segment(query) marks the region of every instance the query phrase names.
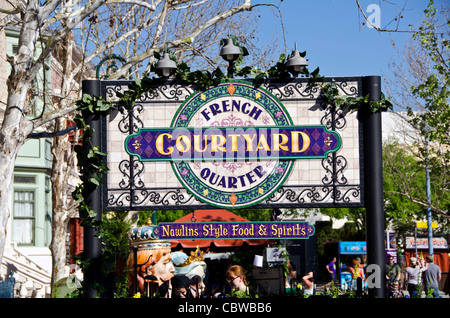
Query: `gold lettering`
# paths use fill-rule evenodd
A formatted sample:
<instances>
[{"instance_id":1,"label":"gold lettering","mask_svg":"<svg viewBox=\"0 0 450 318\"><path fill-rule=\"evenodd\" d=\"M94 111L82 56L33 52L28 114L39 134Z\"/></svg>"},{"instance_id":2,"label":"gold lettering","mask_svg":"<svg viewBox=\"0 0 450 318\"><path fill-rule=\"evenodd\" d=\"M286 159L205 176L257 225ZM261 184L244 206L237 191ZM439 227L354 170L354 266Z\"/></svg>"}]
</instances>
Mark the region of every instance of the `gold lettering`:
<instances>
[{"instance_id":1,"label":"gold lettering","mask_svg":"<svg viewBox=\"0 0 450 318\"><path fill-rule=\"evenodd\" d=\"M260 149L264 149L266 151L270 151L270 147L269 147L268 143L264 134L261 134L259 140L256 150ZM262 145L262 146L259 145L263 144Z\"/></svg>"},{"instance_id":2,"label":"gold lettering","mask_svg":"<svg viewBox=\"0 0 450 318\"><path fill-rule=\"evenodd\" d=\"M244 135L243 136L247 143L247 146L246 151L253 151L253 141L256 136L256 135L255 133L251 139L250 136L251 135L246 134Z\"/></svg>"},{"instance_id":3,"label":"gold lettering","mask_svg":"<svg viewBox=\"0 0 450 318\"><path fill-rule=\"evenodd\" d=\"M176 148L181 152L186 152L190 150L191 146L191 140L186 135L182 135L178 137L176 141ZM186 146L182 146L184 145L180 142L183 141Z\"/></svg>"},{"instance_id":4,"label":"gold lettering","mask_svg":"<svg viewBox=\"0 0 450 318\"><path fill-rule=\"evenodd\" d=\"M162 133L164 134L159 135L155 143L157 151L162 154L165 155L170 155L173 151L173 147L168 147L167 150L168 150L167 152L163 150L164 140L163 141L164 136L166 136L171 139L172 137L172 135L167 133Z\"/></svg>"},{"instance_id":5,"label":"gold lettering","mask_svg":"<svg viewBox=\"0 0 450 318\"><path fill-rule=\"evenodd\" d=\"M308 135L303 132L296 131L292 131L291 134L292 153L304 152L310 145L310 139ZM302 141L303 145L301 149L299 151L299 133L302 137Z\"/></svg>"},{"instance_id":6,"label":"gold lettering","mask_svg":"<svg viewBox=\"0 0 450 318\"><path fill-rule=\"evenodd\" d=\"M199 141L200 135L194 135L194 147L195 151L200 152L205 152L207 148L207 138L204 138L204 147L203 151L200 147L200 139Z\"/></svg>"},{"instance_id":7,"label":"gold lettering","mask_svg":"<svg viewBox=\"0 0 450 318\"><path fill-rule=\"evenodd\" d=\"M237 137L238 137L241 135L231 134L227 136L230 137L231 137L231 151L236 152L238 151L237 146Z\"/></svg>"},{"instance_id":8,"label":"gold lettering","mask_svg":"<svg viewBox=\"0 0 450 318\"><path fill-rule=\"evenodd\" d=\"M211 135L211 152L217 152L219 151L226 152L225 148L223 147L222 147L226 142L226 138L222 135ZM220 139L220 143L219 144L218 139Z\"/></svg>"},{"instance_id":9,"label":"gold lettering","mask_svg":"<svg viewBox=\"0 0 450 318\"><path fill-rule=\"evenodd\" d=\"M163 236L170 236L169 233L169 232L166 226L162 226L163 234Z\"/></svg>"},{"instance_id":10,"label":"gold lettering","mask_svg":"<svg viewBox=\"0 0 450 318\"><path fill-rule=\"evenodd\" d=\"M287 151L289 150L289 147L284 145L289 141L288 135L287 137L285 134L273 134L274 138L273 139L273 150L276 151L280 151L280 149ZM281 137L281 143L280 140L280 135Z\"/></svg>"}]
</instances>

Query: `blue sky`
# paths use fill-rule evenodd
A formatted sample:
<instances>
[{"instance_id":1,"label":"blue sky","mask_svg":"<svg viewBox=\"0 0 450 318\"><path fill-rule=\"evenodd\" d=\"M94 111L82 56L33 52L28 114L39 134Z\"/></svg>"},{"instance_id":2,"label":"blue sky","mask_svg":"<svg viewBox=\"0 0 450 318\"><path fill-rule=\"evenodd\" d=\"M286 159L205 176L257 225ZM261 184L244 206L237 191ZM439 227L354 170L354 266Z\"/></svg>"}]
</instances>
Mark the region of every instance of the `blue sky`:
<instances>
[{"instance_id":1,"label":"blue sky","mask_svg":"<svg viewBox=\"0 0 450 318\"><path fill-rule=\"evenodd\" d=\"M389 73L388 64L399 57L397 52L411 35L407 33L392 33L380 32L362 25L364 18L360 13L355 0L285 0L280 3L280 1L257 1L268 3L279 4L284 24L286 39L287 53L291 52L296 41L299 52L306 51L310 71L320 66L320 74L324 76L359 76L378 75L382 76ZM387 1L373 0L360 0L361 6L369 17L374 11L367 12L370 4L379 5L381 27L396 28L396 22L389 24L396 15L403 10L403 18L400 22L399 29L410 30L409 24L417 24L422 21L424 16L423 12L428 4L428 0L391 0ZM284 46L281 26L279 22L275 25L274 15L270 9L261 7L260 34L261 42L277 40ZM449 0L435 0L435 8L447 2Z\"/></svg>"}]
</instances>

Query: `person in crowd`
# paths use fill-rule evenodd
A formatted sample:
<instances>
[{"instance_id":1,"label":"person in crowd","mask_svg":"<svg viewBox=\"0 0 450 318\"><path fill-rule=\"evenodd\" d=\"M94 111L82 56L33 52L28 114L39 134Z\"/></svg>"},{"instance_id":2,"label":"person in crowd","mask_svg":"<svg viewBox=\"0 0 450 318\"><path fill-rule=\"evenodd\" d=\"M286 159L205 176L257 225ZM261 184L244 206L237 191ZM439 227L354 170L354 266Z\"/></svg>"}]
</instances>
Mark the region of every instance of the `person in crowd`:
<instances>
[{"instance_id":1,"label":"person in crowd","mask_svg":"<svg viewBox=\"0 0 450 318\"><path fill-rule=\"evenodd\" d=\"M357 288L357 283L359 277L363 283L365 280L365 276L363 267L360 264L360 260L358 259L354 259L352 262L352 266L349 267L350 272L352 275L352 279L351 288L354 290L358 289Z\"/></svg>"},{"instance_id":2,"label":"person in crowd","mask_svg":"<svg viewBox=\"0 0 450 318\"><path fill-rule=\"evenodd\" d=\"M191 277L190 291L193 297L196 298L200 298L204 296L205 286L205 285L202 278L198 275L193 275L195 276Z\"/></svg>"},{"instance_id":3,"label":"person in crowd","mask_svg":"<svg viewBox=\"0 0 450 318\"><path fill-rule=\"evenodd\" d=\"M450 275L447 275L447 277L443 288L443 292L447 295L450 295ZM450 258L450 253L448 253L448 257Z\"/></svg>"},{"instance_id":4,"label":"person in crowd","mask_svg":"<svg viewBox=\"0 0 450 318\"><path fill-rule=\"evenodd\" d=\"M439 266L434 263L434 259L432 255L427 255L426 258L427 265L423 272L423 276L425 287L426 295L433 298L440 298L439 291L439 282L441 279L441 270Z\"/></svg>"},{"instance_id":5,"label":"person in crowd","mask_svg":"<svg viewBox=\"0 0 450 318\"><path fill-rule=\"evenodd\" d=\"M330 275L331 281L335 283L336 281L336 257L333 257L330 263L326 265L326 268L328 272Z\"/></svg>"},{"instance_id":6,"label":"person in crowd","mask_svg":"<svg viewBox=\"0 0 450 318\"><path fill-rule=\"evenodd\" d=\"M175 269L175 275L183 275L187 277L191 282L190 287L190 293L194 297L199 298L203 296L205 288L204 280L206 275L207 266L204 260L204 253L198 247L196 250L191 252L189 257L188 255L180 251L172 252L172 259Z\"/></svg>"},{"instance_id":7,"label":"person in crowd","mask_svg":"<svg viewBox=\"0 0 450 318\"><path fill-rule=\"evenodd\" d=\"M193 296L190 291L190 287L193 281L186 276L184 275L174 275L171 280L172 291L171 296L173 298L190 298Z\"/></svg>"},{"instance_id":8,"label":"person in crowd","mask_svg":"<svg viewBox=\"0 0 450 318\"><path fill-rule=\"evenodd\" d=\"M239 265L232 265L226 270L225 276L227 283L230 284L233 290L233 294L239 297L244 297L249 295L250 291L249 292L248 282L246 277L244 268Z\"/></svg>"},{"instance_id":9,"label":"person in crowd","mask_svg":"<svg viewBox=\"0 0 450 318\"><path fill-rule=\"evenodd\" d=\"M421 276L422 270L422 268L415 257L411 257L410 260L410 266L406 268L405 273L405 284L404 288L408 291L410 298L419 296L420 298L420 292L419 288L420 284L419 284Z\"/></svg>"},{"instance_id":10,"label":"person in crowd","mask_svg":"<svg viewBox=\"0 0 450 318\"><path fill-rule=\"evenodd\" d=\"M392 255L388 255L386 267L386 279L389 281L395 281L393 280L399 281L401 273L401 269L399 265L398 264L394 262L394 259Z\"/></svg>"},{"instance_id":11,"label":"person in crowd","mask_svg":"<svg viewBox=\"0 0 450 318\"><path fill-rule=\"evenodd\" d=\"M304 286L304 287L303 291L305 296L310 296L314 294L314 281L313 272L309 272L304 276L302 278L302 282Z\"/></svg>"},{"instance_id":12,"label":"person in crowd","mask_svg":"<svg viewBox=\"0 0 450 318\"><path fill-rule=\"evenodd\" d=\"M292 286L295 279L296 281L297 275L297 274L295 266L290 260L288 257L287 262L287 268L288 270L286 276L286 285L285 283L286 288L292 288Z\"/></svg>"}]
</instances>

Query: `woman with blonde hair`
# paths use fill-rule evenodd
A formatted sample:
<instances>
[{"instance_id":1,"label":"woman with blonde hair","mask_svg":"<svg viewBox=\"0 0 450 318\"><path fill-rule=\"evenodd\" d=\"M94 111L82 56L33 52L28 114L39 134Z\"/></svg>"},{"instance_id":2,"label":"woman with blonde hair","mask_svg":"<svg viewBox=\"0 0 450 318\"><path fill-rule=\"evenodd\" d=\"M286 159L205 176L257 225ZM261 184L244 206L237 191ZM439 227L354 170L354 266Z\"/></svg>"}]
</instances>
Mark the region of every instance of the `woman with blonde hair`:
<instances>
[{"instance_id":1,"label":"woman with blonde hair","mask_svg":"<svg viewBox=\"0 0 450 318\"><path fill-rule=\"evenodd\" d=\"M356 290L357 286L357 280L359 277L363 283L365 281L365 277L364 270L361 266L360 264L360 260L358 259L354 259L352 263L352 267L349 267L349 269L352 275L352 281L351 286L353 290Z\"/></svg>"}]
</instances>

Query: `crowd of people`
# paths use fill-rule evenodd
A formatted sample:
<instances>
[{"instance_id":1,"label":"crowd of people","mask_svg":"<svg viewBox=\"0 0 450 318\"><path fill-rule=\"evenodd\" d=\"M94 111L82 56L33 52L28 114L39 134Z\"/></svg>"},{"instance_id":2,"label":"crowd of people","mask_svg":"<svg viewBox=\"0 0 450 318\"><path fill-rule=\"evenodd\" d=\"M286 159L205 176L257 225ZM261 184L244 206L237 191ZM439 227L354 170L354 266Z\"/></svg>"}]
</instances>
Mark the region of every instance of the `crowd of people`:
<instances>
[{"instance_id":1,"label":"crowd of people","mask_svg":"<svg viewBox=\"0 0 450 318\"><path fill-rule=\"evenodd\" d=\"M128 261L129 289L130 295L142 294L146 297L195 298L212 297L248 297L252 295L244 268L239 265L230 264L221 274L227 286L227 291L223 288L205 288L205 278L208 272L203 253L198 248L189 255L181 251L172 252L168 244L154 240L147 244L139 246L135 253L131 253ZM393 256L388 255L386 266L387 297L404 297L403 291L408 291L407 297L422 297L422 285L427 297L439 298L439 282L443 276L440 267L434 263L433 257L429 255L424 258L410 258L410 265L404 270L404 279L401 279L402 269L394 260ZM302 290L305 296L313 295L315 291L314 273L311 271L297 278L296 268L288 261L288 271L285 275L285 288L299 287L297 282L301 282ZM355 258L348 267L351 277L349 289L359 292L363 289L366 278L365 268L360 258ZM337 283L336 265L336 257L333 257L329 263L325 266L330 276L330 281Z\"/></svg>"},{"instance_id":2,"label":"crowd of people","mask_svg":"<svg viewBox=\"0 0 450 318\"><path fill-rule=\"evenodd\" d=\"M207 290L205 283L205 279L207 272L207 265L203 258L203 253L199 249L192 251L189 256L182 251L171 252L169 249L157 248L151 249L144 249L137 251L136 255L131 254L128 261L129 273L129 292L131 296L142 295L146 297L187 298L222 297L227 297L223 290ZM238 297L245 297L251 294L248 285L245 271L243 267L239 265L230 265L224 274L225 280L228 285L229 296Z\"/></svg>"},{"instance_id":3,"label":"crowd of people","mask_svg":"<svg viewBox=\"0 0 450 318\"><path fill-rule=\"evenodd\" d=\"M394 262L394 257L388 254L386 265L386 296L390 298L411 297L422 297L422 287L425 292L425 297L440 298L439 289L439 282L442 277L442 272L439 266L434 263L433 256L429 255L424 258L419 258L411 257L409 266L404 270L404 277L402 280L402 270L399 264ZM356 258L352 261L352 265L348 267L351 277L350 290L358 290L357 282L361 282L363 285L367 278L364 266L361 262L360 258ZM330 263L325 266L330 276L330 280L336 283L336 258L334 257ZM402 291L408 291L407 295Z\"/></svg>"}]
</instances>

